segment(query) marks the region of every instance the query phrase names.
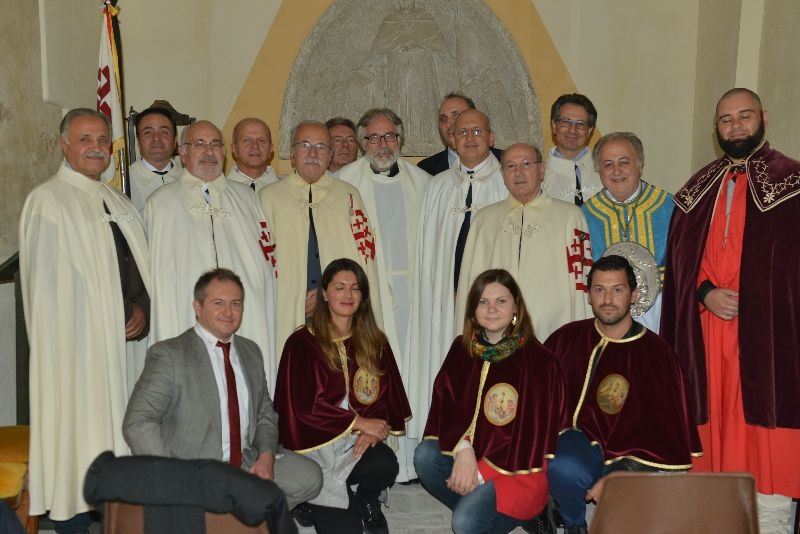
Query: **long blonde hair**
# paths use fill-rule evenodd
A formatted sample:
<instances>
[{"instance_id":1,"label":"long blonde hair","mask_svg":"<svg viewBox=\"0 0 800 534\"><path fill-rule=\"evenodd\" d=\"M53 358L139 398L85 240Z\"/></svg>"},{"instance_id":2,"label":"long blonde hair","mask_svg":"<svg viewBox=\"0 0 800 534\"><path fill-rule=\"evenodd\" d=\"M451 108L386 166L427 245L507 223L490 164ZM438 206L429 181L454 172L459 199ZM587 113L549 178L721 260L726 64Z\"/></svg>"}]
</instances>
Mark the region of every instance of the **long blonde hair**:
<instances>
[{"instance_id":1,"label":"long blonde hair","mask_svg":"<svg viewBox=\"0 0 800 534\"><path fill-rule=\"evenodd\" d=\"M336 340L339 336L334 327L329 306L324 299L323 292L329 285L336 274L343 271L352 272L355 276L362 298L358 308L352 318L351 337L355 349L356 361L359 367L376 376L382 375L384 371L380 363L384 346L387 342L386 336L378 327L372 311L368 279L362 267L354 261L346 258L334 260L327 266L321 277L320 291L317 292L316 307L311 319L312 331L321 347L327 364L332 370L343 371Z\"/></svg>"}]
</instances>

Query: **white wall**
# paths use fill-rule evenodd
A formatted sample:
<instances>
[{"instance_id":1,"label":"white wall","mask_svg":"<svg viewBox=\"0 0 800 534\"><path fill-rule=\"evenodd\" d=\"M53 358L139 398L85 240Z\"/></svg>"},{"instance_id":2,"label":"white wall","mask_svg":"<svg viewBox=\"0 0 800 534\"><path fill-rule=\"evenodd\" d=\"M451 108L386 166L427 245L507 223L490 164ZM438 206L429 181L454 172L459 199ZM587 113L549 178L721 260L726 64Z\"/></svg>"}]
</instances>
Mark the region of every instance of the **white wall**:
<instances>
[{"instance_id":1,"label":"white wall","mask_svg":"<svg viewBox=\"0 0 800 534\"><path fill-rule=\"evenodd\" d=\"M208 119L221 127L227 118L280 5L280 0L263 0L256 2L240 0L175 0L167 2L159 0L125 1L120 16L125 66L126 106L141 110L157 99L166 99L178 110L198 118Z\"/></svg>"}]
</instances>

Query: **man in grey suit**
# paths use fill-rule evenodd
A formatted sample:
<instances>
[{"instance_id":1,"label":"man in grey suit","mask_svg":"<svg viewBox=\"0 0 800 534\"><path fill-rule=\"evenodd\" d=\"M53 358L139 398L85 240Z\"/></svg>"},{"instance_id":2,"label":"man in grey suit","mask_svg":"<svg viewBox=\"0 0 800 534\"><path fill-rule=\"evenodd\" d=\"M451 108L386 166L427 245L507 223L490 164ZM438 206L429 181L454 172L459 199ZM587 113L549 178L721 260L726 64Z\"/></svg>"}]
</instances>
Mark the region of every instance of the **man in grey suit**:
<instances>
[{"instance_id":1,"label":"man in grey suit","mask_svg":"<svg viewBox=\"0 0 800 534\"><path fill-rule=\"evenodd\" d=\"M133 453L188 459L214 459L228 462L264 479L272 480L285 492L290 509L318 495L322 485L321 471L314 461L281 447L278 440L277 418L269 394L261 353L254 341L234 335L241 323L244 305L244 289L240 278L230 270L219 268L202 274L195 286L193 306L196 316L196 325L177 337L157 343L149 349L144 369L132 393L123 422L123 434Z\"/></svg>"}]
</instances>

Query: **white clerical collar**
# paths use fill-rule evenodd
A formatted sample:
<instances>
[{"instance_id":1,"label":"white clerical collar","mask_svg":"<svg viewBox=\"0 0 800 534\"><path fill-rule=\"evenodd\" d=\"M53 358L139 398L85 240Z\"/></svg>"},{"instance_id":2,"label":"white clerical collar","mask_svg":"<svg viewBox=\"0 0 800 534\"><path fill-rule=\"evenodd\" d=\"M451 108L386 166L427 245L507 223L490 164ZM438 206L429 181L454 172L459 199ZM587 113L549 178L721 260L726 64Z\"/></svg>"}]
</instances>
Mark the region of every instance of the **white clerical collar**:
<instances>
[{"instance_id":1,"label":"white clerical collar","mask_svg":"<svg viewBox=\"0 0 800 534\"><path fill-rule=\"evenodd\" d=\"M569 158L560 153L557 147L553 147L553 155L559 158L568 160L577 161L581 159L588 151L588 147L584 147L584 149L579 152L575 157Z\"/></svg>"},{"instance_id":2,"label":"white clerical collar","mask_svg":"<svg viewBox=\"0 0 800 534\"><path fill-rule=\"evenodd\" d=\"M171 159L166 166L162 169L158 169L147 161L146 159L142 158L142 163L145 168L152 172L162 172L166 171L168 172L172 169L173 165Z\"/></svg>"},{"instance_id":3,"label":"white clerical collar","mask_svg":"<svg viewBox=\"0 0 800 534\"><path fill-rule=\"evenodd\" d=\"M619 202L613 197L608 189L603 189L608 198L613 202L617 204L627 204L635 200L641 193L643 189L644 185L644 181L640 179L639 183L634 193L621 203Z\"/></svg>"}]
</instances>

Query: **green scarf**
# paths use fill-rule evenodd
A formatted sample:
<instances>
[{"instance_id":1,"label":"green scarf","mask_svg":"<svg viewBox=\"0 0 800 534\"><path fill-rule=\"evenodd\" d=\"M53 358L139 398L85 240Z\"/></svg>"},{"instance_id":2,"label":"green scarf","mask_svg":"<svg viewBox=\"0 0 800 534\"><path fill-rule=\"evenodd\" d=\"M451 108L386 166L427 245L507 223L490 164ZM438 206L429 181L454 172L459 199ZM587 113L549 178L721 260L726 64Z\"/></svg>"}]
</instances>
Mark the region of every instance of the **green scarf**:
<instances>
[{"instance_id":1,"label":"green scarf","mask_svg":"<svg viewBox=\"0 0 800 534\"><path fill-rule=\"evenodd\" d=\"M501 341L496 344L492 344L476 333L472 335L471 350L473 356L492 363L504 360L515 352L525 344L526 340L521 330L508 337L504 337Z\"/></svg>"}]
</instances>

